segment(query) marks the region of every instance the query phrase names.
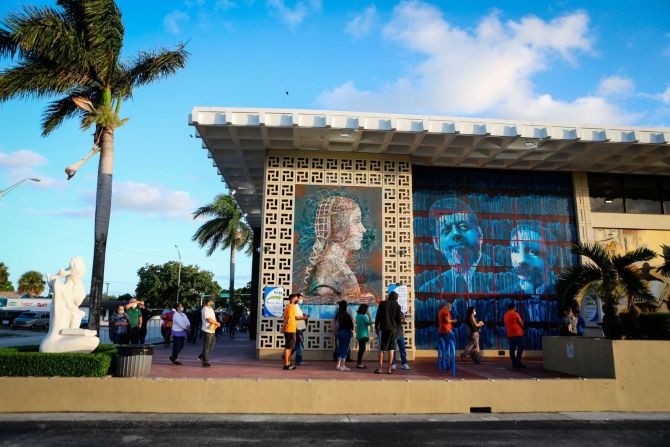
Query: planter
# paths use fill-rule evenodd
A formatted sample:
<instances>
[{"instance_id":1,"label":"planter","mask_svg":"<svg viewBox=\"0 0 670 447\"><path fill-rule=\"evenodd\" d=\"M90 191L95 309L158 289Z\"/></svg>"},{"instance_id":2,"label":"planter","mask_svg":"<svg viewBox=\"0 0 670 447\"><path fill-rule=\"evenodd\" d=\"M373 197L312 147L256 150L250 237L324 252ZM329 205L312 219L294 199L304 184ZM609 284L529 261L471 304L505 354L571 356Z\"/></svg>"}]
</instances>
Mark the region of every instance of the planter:
<instances>
[{"instance_id":1,"label":"planter","mask_svg":"<svg viewBox=\"0 0 670 447\"><path fill-rule=\"evenodd\" d=\"M114 358L114 376L119 377L148 377L150 373L153 354L153 347L149 345L117 345L117 354Z\"/></svg>"},{"instance_id":2,"label":"planter","mask_svg":"<svg viewBox=\"0 0 670 447\"><path fill-rule=\"evenodd\" d=\"M550 370L587 378L615 378L615 367L612 340L601 338L597 338L570 336L546 336L542 338L543 350L543 365L544 369Z\"/></svg>"}]
</instances>

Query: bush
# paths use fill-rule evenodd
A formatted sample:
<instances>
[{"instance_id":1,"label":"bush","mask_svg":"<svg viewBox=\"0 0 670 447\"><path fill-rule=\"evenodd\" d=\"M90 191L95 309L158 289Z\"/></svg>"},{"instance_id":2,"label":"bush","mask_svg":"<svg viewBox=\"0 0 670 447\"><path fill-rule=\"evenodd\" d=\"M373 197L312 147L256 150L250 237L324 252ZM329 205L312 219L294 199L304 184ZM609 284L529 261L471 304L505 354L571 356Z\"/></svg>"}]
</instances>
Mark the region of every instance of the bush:
<instances>
[{"instance_id":1,"label":"bush","mask_svg":"<svg viewBox=\"0 0 670 447\"><path fill-rule=\"evenodd\" d=\"M634 316L628 313L623 313L620 315L624 328L624 332L628 338L654 340L670 340L670 313L643 313L639 315L636 322Z\"/></svg>"},{"instance_id":2,"label":"bush","mask_svg":"<svg viewBox=\"0 0 670 447\"><path fill-rule=\"evenodd\" d=\"M74 377L100 377L108 374L112 363L112 359L116 352L115 345L100 345L92 354L74 353L39 353L39 346L25 346L0 349L0 376L51 376Z\"/></svg>"}]
</instances>

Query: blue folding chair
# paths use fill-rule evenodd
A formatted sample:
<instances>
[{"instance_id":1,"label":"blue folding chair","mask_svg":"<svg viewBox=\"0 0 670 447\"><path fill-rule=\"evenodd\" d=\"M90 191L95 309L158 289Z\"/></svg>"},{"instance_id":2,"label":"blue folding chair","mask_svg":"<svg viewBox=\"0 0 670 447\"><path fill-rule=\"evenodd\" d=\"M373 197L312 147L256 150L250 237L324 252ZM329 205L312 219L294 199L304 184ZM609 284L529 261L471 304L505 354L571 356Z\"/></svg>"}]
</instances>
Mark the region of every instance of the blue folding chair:
<instances>
[{"instance_id":1,"label":"blue folding chair","mask_svg":"<svg viewBox=\"0 0 670 447\"><path fill-rule=\"evenodd\" d=\"M444 339L440 338L438 341L438 369L445 370L452 369L452 376L456 377L456 362L455 343L450 339L447 344Z\"/></svg>"}]
</instances>

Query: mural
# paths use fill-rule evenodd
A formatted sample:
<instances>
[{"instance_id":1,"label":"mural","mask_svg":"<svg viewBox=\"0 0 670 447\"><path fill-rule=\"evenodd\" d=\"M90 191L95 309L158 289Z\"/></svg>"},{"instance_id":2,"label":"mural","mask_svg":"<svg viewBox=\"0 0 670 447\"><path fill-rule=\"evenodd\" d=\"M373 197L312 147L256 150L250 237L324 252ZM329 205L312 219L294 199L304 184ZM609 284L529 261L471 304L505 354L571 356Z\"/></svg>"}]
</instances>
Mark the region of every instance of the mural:
<instances>
[{"instance_id":1,"label":"mural","mask_svg":"<svg viewBox=\"0 0 670 447\"><path fill-rule=\"evenodd\" d=\"M295 191L294 245L293 274L293 290L302 290L305 295L305 303L302 307L304 312L314 318L333 318L339 300L345 299L355 308L362 303L373 304L382 293L382 280L381 207L382 201L381 188L367 187L336 187L298 184Z\"/></svg>"},{"instance_id":2,"label":"mural","mask_svg":"<svg viewBox=\"0 0 670 447\"><path fill-rule=\"evenodd\" d=\"M657 299L655 307L661 310L670 310L670 279L662 276L654 269L663 263L662 255L664 251L662 245L670 245L670 231L625 229L612 229L594 228L594 240L599 242L610 254L622 254L642 247L646 247L656 252L658 256L653 261L639 264L641 270L645 279L648 283L650 291ZM664 302L667 307L662 309ZM622 305L622 310L626 307Z\"/></svg>"},{"instance_id":3,"label":"mural","mask_svg":"<svg viewBox=\"0 0 670 447\"><path fill-rule=\"evenodd\" d=\"M458 319L464 317L467 306L475 306L479 317L487 323L479 336L482 349L506 349L507 343L502 318L509 303L513 300L527 324L526 349L541 349L541 336L557 333L558 316L554 282L560 271L577 261L569 250L576 238L574 220L572 182L570 174L530 173L522 172L414 167L414 217L416 316L417 348L434 350L437 339L437 314L444 301L454 302L452 313ZM458 349L463 349L467 340L467 330L463 324L455 328Z\"/></svg>"}]
</instances>

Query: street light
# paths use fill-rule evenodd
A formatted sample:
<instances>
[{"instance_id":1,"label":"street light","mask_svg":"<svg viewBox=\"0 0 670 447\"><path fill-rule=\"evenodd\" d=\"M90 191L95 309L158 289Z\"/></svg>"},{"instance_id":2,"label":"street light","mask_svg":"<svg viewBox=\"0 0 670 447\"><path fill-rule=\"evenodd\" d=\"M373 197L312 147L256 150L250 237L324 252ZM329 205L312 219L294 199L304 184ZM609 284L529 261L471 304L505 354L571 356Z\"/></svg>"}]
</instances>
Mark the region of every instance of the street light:
<instances>
[{"instance_id":1,"label":"street light","mask_svg":"<svg viewBox=\"0 0 670 447\"><path fill-rule=\"evenodd\" d=\"M38 178L25 178L5 189L4 190L0 189L0 199L1 199L7 194L24 182L29 180L34 182L38 182L42 181Z\"/></svg>"},{"instance_id":2,"label":"street light","mask_svg":"<svg viewBox=\"0 0 670 447\"><path fill-rule=\"evenodd\" d=\"M177 250L179 258L178 278L177 295L176 302L179 303L180 282L181 273L182 261L180 251L178 245L175 244L175 247Z\"/></svg>"}]
</instances>

